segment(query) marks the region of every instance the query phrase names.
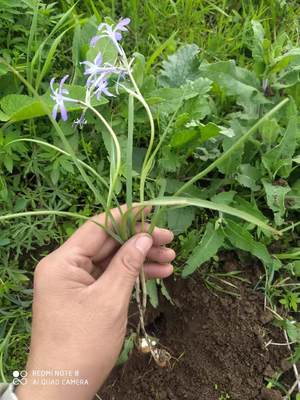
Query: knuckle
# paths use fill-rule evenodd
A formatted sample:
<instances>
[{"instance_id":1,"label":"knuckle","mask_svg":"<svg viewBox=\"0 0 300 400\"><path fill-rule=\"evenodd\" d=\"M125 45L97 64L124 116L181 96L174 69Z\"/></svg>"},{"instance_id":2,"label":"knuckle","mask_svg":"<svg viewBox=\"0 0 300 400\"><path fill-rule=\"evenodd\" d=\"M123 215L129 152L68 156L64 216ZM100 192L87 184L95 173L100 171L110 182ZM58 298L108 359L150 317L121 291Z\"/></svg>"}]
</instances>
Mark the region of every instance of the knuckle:
<instances>
[{"instance_id":1,"label":"knuckle","mask_svg":"<svg viewBox=\"0 0 300 400\"><path fill-rule=\"evenodd\" d=\"M43 258L37 265L34 272L34 276L35 280L39 280L45 273L47 269L47 259L45 258Z\"/></svg>"},{"instance_id":2,"label":"knuckle","mask_svg":"<svg viewBox=\"0 0 300 400\"><path fill-rule=\"evenodd\" d=\"M51 268L51 263L49 257L51 256L47 256L41 260L37 265L34 272L34 285L42 285L46 284L48 285L51 283L54 270L55 269Z\"/></svg>"},{"instance_id":3,"label":"knuckle","mask_svg":"<svg viewBox=\"0 0 300 400\"><path fill-rule=\"evenodd\" d=\"M124 267L130 275L135 276L137 276L139 272L142 262L142 260L140 254L132 252L131 253L125 254L122 258L122 263Z\"/></svg>"}]
</instances>

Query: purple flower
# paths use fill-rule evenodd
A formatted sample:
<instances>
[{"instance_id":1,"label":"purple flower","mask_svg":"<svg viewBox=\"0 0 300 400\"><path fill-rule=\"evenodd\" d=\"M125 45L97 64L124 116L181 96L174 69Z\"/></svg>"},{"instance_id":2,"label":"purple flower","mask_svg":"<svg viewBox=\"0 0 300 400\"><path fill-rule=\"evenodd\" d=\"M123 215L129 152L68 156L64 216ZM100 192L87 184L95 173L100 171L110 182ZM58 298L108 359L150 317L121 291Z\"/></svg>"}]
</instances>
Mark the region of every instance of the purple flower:
<instances>
[{"instance_id":1,"label":"purple flower","mask_svg":"<svg viewBox=\"0 0 300 400\"><path fill-rule=\"evenodd\" d=\"M103 32L105 34L95 36L91 40L90 44L93 48L95 46L98 40L102 37L107 37L111 38L111 39L117 48L120 54L123 54L122 48L119 44L122 38L122 36L121 32L125 32L129 30L125 27L130 23L130 18L124 18L126 19L121 19L115 27L113 30L112 26L106 23L102 23L98 26L98 30Z\"/></svg>"},{"instance_id":2,"label":"purple flower","mask_svg":"<svg viewBox=\"0 0 300 400\"><path fill-rule=\"evenodd\" d=\"M114 65L108 64L104 64L102 67L103 59L101 52L100 51L94 60L94 62L86 61L80 63L85 65L85 70L84 75L89 75L88 80L87 78L86 86L88 87L98 79L96 78L100 75L103 77L108 74L115 73L119 73L119 68L112 66Z\"/></svg>"},{"instance_id":3,"label":"purple flower","mask_svg":"<svg viewBox=\"0 0 300 400\"><path fill-rule=\"evenodd\" d=\"M69 95L69 91L65 88L63 86L65 82L68 78L70 76L66 75L61 80L59 85L57 89L54 89L53 83L54 85L55 78L52 78L50 82L50 86L52 93L50 96L55 102L56 103L53 108L52 112L52 116L55 120L56 119L58 110L60 111L62 119L65 121L68 119L67 111L63 101L76 102L76 100L72 99L63 95Z\"/></svg>"},{"instance_id":4,"label":"purple flower","mask_svg":"<svg viewBox=\"0 0 300 400\"><path fill-rule=\"evenodd\" d=\"M79 127L80 129L84 128L82 127L87 124L87 120L85 118L85 111L81 114L80 118L76 119L73 123L73 127Z\"/></svg>"},{"instance_id":5,"label":"purple flower","mask_svg":"<svg viewBox=\"0 0 300 400\"><path fill-rule=\"evenodd\" d=\"M102 93L109 97L116 97L111 93L109 92L108 87L107 89L108 84L107 80L103 77L102 77L96 82L96 86L97 88L95 92L95 93L97 100L99 100Z\"/></svg>"}]
</instances>

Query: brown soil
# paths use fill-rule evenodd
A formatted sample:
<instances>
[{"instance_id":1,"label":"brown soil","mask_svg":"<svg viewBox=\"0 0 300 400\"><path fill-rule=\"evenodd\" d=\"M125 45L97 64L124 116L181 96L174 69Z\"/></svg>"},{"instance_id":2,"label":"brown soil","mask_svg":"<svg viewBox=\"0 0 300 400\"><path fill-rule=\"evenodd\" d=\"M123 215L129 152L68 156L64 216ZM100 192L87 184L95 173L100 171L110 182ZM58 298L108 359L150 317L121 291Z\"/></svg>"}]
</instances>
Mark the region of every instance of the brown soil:
<instances>
[{"instance_id":1,"label":"brown soil","mask_svg":"<svg viewBox=\"0 0 300 400\"><path fill-rule=\"evenodd\" d=\"M187 280L178 279L175 283L172 278L166 283L169 292L175 304L171 305L163 296L160 300L159 310L151 311L148 323L148 332L159 338L161 344L174 356L168 368L159 368L150 357L135 350L127 364L114 370L106 385L99 395L102 400L220 400L282 399L278 391L265 389L266 378L271 376L280 369L288 355L285 346L265 346L269 340L284 342L283 335L272 323L272 315L263 309L263 295L253 289L253 284L239 283L240 298L224 295L217 295L206 288L201 277L195 275Z\"/></svg>"}]
</instances>

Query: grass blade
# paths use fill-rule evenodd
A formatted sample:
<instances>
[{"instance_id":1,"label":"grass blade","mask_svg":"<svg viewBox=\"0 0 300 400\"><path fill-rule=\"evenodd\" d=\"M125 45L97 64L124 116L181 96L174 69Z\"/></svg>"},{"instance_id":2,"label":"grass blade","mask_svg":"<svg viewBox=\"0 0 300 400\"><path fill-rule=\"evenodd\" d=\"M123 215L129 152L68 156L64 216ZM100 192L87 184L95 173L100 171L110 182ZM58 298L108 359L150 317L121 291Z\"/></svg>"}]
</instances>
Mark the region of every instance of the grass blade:
<instances>
[{"instance_id":1,"label":"grass blade","mask_svg":"<svg viewBox=\"0 0 300 400\"><path fill-rule=\"evenodd\" d=\"M72 26L63 31L53 42L50 48L43 66L42 70L38 75L36 80L36 84L35 87L37 91L44 77L47 73L51 66L52 61L53 62L56 50L63 37L68 31L74 27L74 25L72 25Z\"/></svg>"},{"instance_id":2,"label":"grass blade","mask_svg":"<svg viewBox=\"0 0 300 400\"><path fill-rule=\"evenodd\" d=\"M158 198L140 203L137 206L176 206L193 206L217 211L234 216L258 226L262 229L280 237L281 233L261 220L248 213L223 204L219 204L211 201L194 198L176 197L166 197Z\"/></svg>"}]
</instances>

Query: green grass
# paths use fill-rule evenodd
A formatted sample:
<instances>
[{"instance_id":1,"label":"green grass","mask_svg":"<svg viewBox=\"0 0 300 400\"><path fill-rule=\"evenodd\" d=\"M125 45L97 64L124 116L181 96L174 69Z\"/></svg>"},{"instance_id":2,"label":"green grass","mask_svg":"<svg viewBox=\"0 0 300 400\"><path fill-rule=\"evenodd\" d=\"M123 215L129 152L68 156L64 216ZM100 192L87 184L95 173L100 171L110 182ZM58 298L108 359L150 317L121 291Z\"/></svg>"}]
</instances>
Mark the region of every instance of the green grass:
<instances>
[{"instance_id":1,"label":"green grass","mask_svg":"<svg viewBox=\"0 0 300 400\"><path fill-rule=\"evenodd\" d=\"M113 126L121 145L121 174L115 178L119 203L139 200L145 186L145 200L179 193L198 199L198 204L210 199L220 205L219 212L177 208L163 212L159 208L163 202L157 201L156 220L178 233L178 265L186 264L189 270L196 270L200 265L212 259L220 248L251 252L264 265L265 273L257 288L264 292L267 303L276 310L280 303L285 309L286 315L280 324L291 335L295 334L289 321L299 309L299 285L296 281L300 275L299 228L299 199L300 195L299 168L296 159L300 147L299 138L292 135L298 128L300 97L297 82L286 88L278 86L285 67L277 60L282 54L300 45L298 27L300 12L297 1L221 1L163 0L97 1L91 0L50 3L43 1L33 0L0 7L1 55L16 73L8 72L6 66L0 65L0 99L9 94L35 94L37 99L47 91L50 77L69 73L74 84L80 85L83 79L79 61L83 60L88 47L86 42L92 35L98 23L107 17L117 19L121 16L129 16L132 20L124 46L131 54L135 51L145 55L144 77L137 67L134 73L144 96L151 105L157 131L154 146L157 163L147 152L145 167L154 169L148 178L137 179L150 138L149 122L142 105L135 99L128 102L126 96L100 107L106 120L113 119ZM75 131L69 123L50 124L46 117L27 119L16 123L4 122L0 131L0 216L35 210L55 210L61 215L81 214L83 219L102 209L102 197L109 195L104 183L109 181L110 166L106 155L110 145L102 124L89 113L88 129ZM75 230L78 223L71 219L48 215L41 218L25 218L1 222L0 240L0 379L11 379L11 371L24 367L30 331L31 281L35 263ZM175 98L176 88L169 75L163 77L160 71L166 68L165 60L184 45L195 43L199 48L198 61L202 76L213 81L212 87L203 93L201 106L192 99L173 105L169 98ZM222 212L231 206L281 230L283 234L277 241L265 229L229 218ZM233 79L235 93L228 96L226 82L217 81L227 64L221 64L215 76L210 65L233 59L240 68ZM218 272L214 265L204 277L210 288L231 291L227 278ZM249 90L255 76L260 85L259 91L270 103L243 97L244 90ZM210 135L220 127L229 133L232 128L237 135L233 139L219 133L211 140L198 140L198 135ZM295 140L294 154L284 155L280 146L286 132L291 132L285 148ZM253 34L252 20L261 22L265 38L260 42ZM290 102L270 118L263 117L275 106L289 97ZM276 157L287 158L288 165L277 171ZM210 109L203 117L192 112L197 109ZM219 248L213 248L207 239L212 234ZM165 82L166 89L157 88L156 78ZM296 70L300 63L296 57L293 66ZM49 112L47 103L44 108L44 115ZM176 267L176 274L181 274L183 270ZM246 82L242 90L235 88ZM300 354L299 347L295 347L295 354ZM165 102L155 103L163 96ZM193 185L186 184L191 178ZM295 79L290 75L285 79Z\"/></svg>"}]
</instances>

